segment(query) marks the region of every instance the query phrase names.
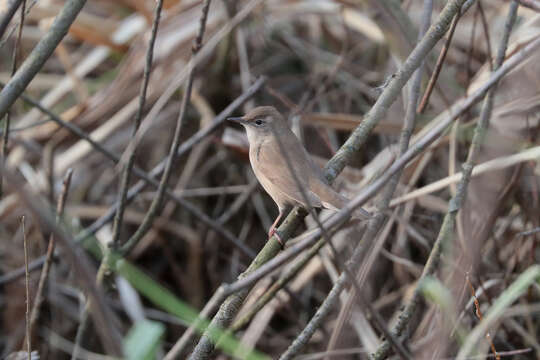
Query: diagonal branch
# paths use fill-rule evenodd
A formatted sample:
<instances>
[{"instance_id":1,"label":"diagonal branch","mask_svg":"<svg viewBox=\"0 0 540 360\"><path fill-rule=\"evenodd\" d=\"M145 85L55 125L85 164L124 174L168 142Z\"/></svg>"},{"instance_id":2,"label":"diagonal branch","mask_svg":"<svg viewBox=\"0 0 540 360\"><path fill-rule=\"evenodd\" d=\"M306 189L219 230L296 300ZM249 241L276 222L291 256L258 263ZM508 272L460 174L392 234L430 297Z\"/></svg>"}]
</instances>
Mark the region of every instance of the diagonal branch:
<instances>
[{"instance_id":1,"label":"diagonal branch","mask_svg":"<svg viewBox=\"0 0 540 360\"><path fill-rule=\"evenodd\" d=\"M59 43L67 33L69 28L85 4L87 0L68 0L62 9L56 17L53 23L48 31L35 47L16 73L5 86L0 93L0 119L4 116L12 105L26 88L30 82L40 70L49 57L50 57Z\"/></svg>"}]
</instances>

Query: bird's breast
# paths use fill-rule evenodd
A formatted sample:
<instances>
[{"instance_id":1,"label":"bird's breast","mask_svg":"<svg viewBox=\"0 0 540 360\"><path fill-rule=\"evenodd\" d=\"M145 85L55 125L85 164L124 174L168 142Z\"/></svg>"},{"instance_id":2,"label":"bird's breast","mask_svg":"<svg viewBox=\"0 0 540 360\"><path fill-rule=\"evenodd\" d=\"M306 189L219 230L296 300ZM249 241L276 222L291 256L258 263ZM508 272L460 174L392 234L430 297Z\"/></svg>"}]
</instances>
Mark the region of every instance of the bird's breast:
<instances>
[{"instance_id":1,"label":"bird's breast","mask_svg":"<svg viewBox=\"0 0 540 360\"><path fill-rule=\"evenodd\" d=\"M257 164L261 161L261 154L263 150L263 142L259 142L254 144L250 144L249 156L252 167L255 170L257 168Z\"/></svg>"}]
</instances>

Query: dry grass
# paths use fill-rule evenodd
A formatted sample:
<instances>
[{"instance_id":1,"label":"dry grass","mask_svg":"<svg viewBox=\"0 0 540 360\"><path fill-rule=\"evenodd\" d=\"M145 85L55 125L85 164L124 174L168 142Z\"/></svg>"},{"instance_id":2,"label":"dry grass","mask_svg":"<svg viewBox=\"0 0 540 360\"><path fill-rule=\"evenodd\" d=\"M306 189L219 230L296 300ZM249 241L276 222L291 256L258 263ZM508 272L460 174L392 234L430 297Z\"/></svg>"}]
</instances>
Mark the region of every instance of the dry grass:
<instances>
[{"instance_id":1,"label":"dry grass","mask_svg":"<svg viewBox=\"0 0 540 360\"><path fill-rule=\"evenodd\" d=\"M5 171L0 202L0 309L0 357L29 359L25 338L42 359L69 359L75 351L79 359L110 359L122 351L127 359L188 358L208 321L194 321L206 304L205 318L211 319L230 287L220 285L233 283L267 242L267 230L278 211L255 179L249 165L244 131L223 121L227 115L239 115L257 105L274 105L287 116L292 128L321 167L337 152L357 126L370 119L372 108L416 45L424 1L369 0L359 3L347 1L211 1L201 50L191 53L200 25L202 1L163 1L139 129L134 131L157 3L152 0L88 1L53 52L9 110L9 134L3 133ZM474 151L475 168L467 188L467 196L456 215L452 198L459 198L466 168L483 102L470 107L404 168L393 192L390 186L374 192L365 206L379 216L366 231L361 225L330 232L337 256L323 240L237 293L247 296L238 314L229 314L234 331L223 338L211 358L279 358L308 325L306 345L293 351L301 359L364 359L381 347L383 331L395 331L401 311L413 298L415 307L404 324L404 335L390 339L404 345L398 356L395 345L382 357L422 359L508 357L515 359L540 359L540 141L540 52L538 48L517 64L498 83L482 145ZM480 88L491 75L511 1L484 1L472 5L459 19L425 110L419 113L406 85L333 185L352 199L381 177L399 156L405 116L417 119L410 143L412 148L446 117L446 111ZM53 19L69 1L25 1L25 21L19 35L19 11L10 20L0 41L0 81L8 86L0 94L0 115L6 105L13 65L25 72L24 62L53 24ZM520 6L505 55L508 60L540 37L540 17L532 0L527 7ZM179 147L155 218L146 219L162 172L151 171L167 160L176 126L180 126ZM113 227L114 206L119 200L121 179L135 148L134 166L128 184L139 191L126 205L119 228ZM445 41L441 39L426 58L419 95L421 99ZM419 281L437 238L442 238L439 262ZM332 289L339 294L322 321L309 331L313 315L331 299ZM29 300L25 289L23 236L26 240L29 262ZM297 216L291 219L302 224L293 234L317 227L312 218ZM66 197L64 215L55 227L54 205L59 197ZM36 318L27 331L27 299L31 308L38 297ZM149 229L125 246L141 224L149 220ZM13 1L0 1L0 20L6 16ZM152 174L154 185L137 185L144 172ZM346 279L345 262L356 275L356 288ZM43 294L38 290L43 262L47 264ZM444 4L435 1L431 22L435 22ZM185 93L192 92L183 116L179 117ZM288 242L288 249L301 243L308 235ZM61 187L67 171L73 171L71 182ZM449 213L456 216L448 226L442 226ZM55 250L56 256L50 265L44 258ZM193 69L193 90L185 89ZM47 114L34 107L30 98L40 103ZM210 336L223 337L221 328ZM196 323L194 334L185 330Z\"/></svg>"}]
</instances>

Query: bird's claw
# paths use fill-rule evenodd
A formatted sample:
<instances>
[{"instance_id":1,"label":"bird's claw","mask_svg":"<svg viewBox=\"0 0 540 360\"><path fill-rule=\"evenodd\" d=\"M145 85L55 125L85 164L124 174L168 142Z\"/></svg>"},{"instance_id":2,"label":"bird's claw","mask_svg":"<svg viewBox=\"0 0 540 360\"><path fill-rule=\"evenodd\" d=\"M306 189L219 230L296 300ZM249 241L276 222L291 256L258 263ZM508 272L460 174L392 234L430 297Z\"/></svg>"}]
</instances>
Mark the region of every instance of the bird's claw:
<instances>
[{"instance_id":1,"label":"bird's claw","mask_svg":"<svg viewBox=\"0 0 540 360\"><path fill-rule=\"evenodd\" d=\"M280 245L282 250L284 250L284 242L281 237L277 229L273 228L268 232L268 236L269 240L272 236L276 235L275 236Z\"/></svg>"}]
</instances>

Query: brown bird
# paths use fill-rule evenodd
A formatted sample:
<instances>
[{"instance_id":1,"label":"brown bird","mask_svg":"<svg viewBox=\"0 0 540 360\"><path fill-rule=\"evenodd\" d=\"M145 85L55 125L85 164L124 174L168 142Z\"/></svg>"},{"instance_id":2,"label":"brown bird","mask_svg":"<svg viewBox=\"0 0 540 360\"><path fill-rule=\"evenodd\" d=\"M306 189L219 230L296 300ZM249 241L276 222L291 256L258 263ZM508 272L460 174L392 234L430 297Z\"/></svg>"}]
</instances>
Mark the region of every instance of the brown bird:
<instances>
[{"instance_id":1,"label":"brown bird","mask_svg":"<svg viewBox=\"0 0 540 360\"><path fill-rule=\"evenodd\" d=\"M262 106L252 110L242 117L232 117L227 119L241 124L245 127L249 143L249 155L251 166L258 180L266 191L278 206L279 214L269 230L268 235L270 237L275 234L283 247L283 242L276 230L276 226L288 207L297 205L305 208L308 206L298 184L304 188L311 207L340 210L349 200L329 186L324 179L321 169L314 164L309 155L298 139L290 129L284 118L273 106ZM352 216L364 219L371 217L367 211L360 209ZM287 156L297 178L298 182L294 178L288 165L287 160L280 147L280 142L287 153ZM279 137L279 143L275 137Z\"/></svg>"}]
</instances>

